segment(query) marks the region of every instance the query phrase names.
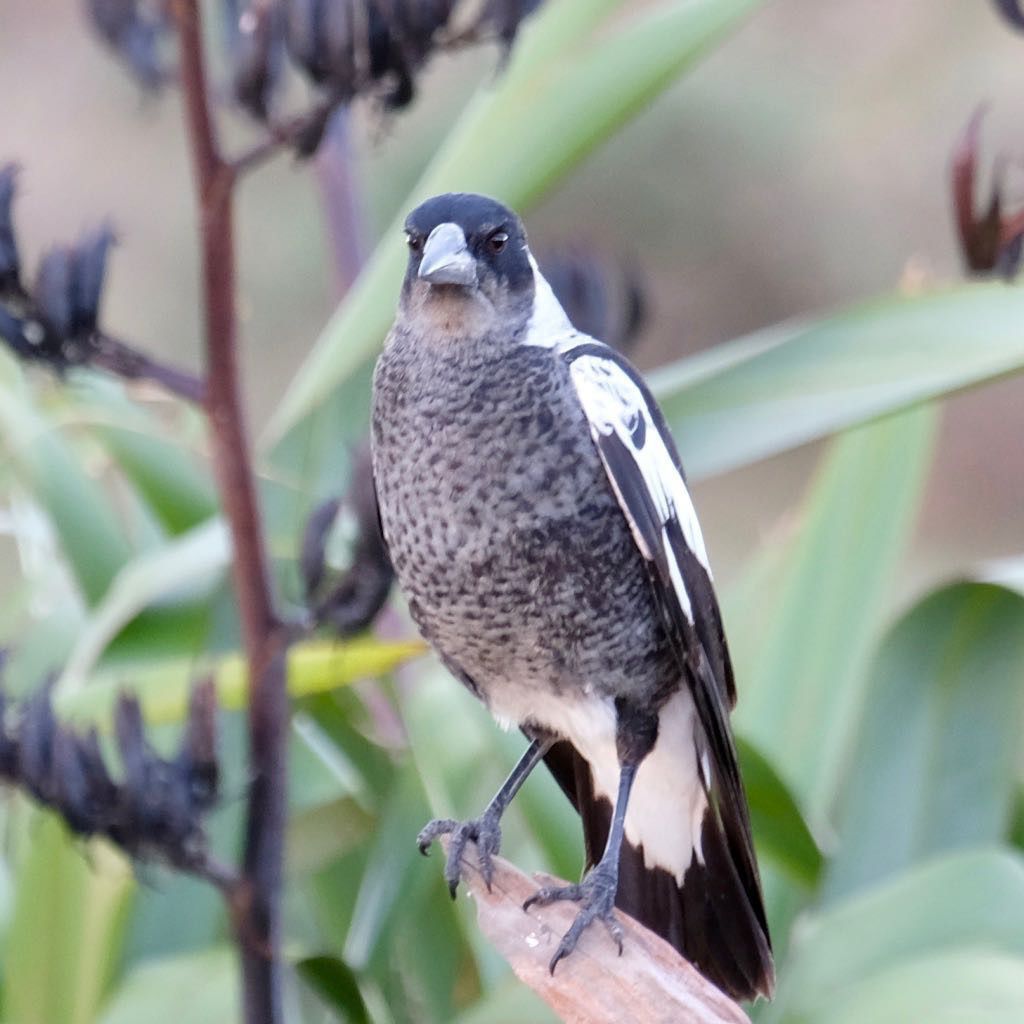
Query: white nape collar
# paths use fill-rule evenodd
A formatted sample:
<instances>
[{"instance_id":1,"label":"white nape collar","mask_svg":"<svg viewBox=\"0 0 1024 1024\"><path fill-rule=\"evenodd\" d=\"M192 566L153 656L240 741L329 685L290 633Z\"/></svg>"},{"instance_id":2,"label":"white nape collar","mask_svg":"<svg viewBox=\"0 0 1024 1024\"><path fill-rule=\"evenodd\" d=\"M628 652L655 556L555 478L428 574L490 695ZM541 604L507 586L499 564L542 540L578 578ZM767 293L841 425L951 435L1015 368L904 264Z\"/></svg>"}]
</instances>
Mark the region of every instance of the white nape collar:
<instances>
[{"instance_id":1,"label":"white nape collar","mask_svg":"<svg viewBox=\"0 0 1024 1024\"><path fill-rule=\"evenodd\" d=\"M555 348L575 336L576 332L549 284L543 276L533 255L527 247L526 251L534 276L535 289L533 309L523 344L547 348Z\"/></svg>"}]
</instances>

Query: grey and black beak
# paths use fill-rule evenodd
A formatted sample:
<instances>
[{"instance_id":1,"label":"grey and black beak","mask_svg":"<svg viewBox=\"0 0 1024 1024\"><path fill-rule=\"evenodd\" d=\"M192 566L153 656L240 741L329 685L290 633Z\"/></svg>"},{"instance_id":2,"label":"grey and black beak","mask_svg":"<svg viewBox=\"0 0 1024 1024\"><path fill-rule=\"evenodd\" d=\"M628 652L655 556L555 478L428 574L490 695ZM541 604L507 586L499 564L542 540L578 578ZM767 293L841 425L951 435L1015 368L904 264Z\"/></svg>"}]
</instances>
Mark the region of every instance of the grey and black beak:
<instances>
[{"instance_id":1,"label":"grey and black beak","mask_svg":"<svg viewBox=\"0 0 1024 1024\"><path fill-rule=\"evenodd\" d=\"M477 282L476 262L469 250L464 232L459 226L453 223L442 223L433 229L424 246L418 273L419 278L433 284L459 285L467 287L474 286Z\"/></svg>"}]
</instances>

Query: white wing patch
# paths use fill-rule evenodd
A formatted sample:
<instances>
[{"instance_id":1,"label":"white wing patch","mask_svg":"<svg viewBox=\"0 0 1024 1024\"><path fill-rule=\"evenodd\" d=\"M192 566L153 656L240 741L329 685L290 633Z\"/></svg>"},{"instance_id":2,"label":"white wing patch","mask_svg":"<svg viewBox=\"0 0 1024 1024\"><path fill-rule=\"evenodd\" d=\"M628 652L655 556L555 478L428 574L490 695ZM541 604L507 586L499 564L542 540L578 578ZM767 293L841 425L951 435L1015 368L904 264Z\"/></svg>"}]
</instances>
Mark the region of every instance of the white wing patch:
<instances>
[{"instance_id":1,"label":"white wing patch","mask_svg":"<svg viewBox=\"0 0 1024 1024\"><path fill-rule=\"evenodd\" d=\"M667 532L668 524L674 520L678 522L687 545L711 577L708 557L694 507L685 484L654 422L646 401L639 388L617 364L598 355L581 355L571 363L570 373L595 438L599 435L616 435L628 451L657 511L662 527L661 540L677 595L688 618L693 621L691 605ZM632 522L634 536L644 555L650 560L654 556Z\"/></svg>"}]
</instances>

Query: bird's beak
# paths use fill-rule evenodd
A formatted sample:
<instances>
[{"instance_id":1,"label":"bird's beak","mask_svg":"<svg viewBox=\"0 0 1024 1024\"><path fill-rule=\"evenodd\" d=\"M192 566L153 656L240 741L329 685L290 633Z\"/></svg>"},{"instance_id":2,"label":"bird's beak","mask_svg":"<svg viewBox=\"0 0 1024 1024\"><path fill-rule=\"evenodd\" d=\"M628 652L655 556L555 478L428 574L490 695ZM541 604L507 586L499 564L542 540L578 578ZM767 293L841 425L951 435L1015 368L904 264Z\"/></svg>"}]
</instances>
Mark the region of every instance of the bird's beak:
<instances>
[{"instance_id":1,"label":"bird's beak","mask_svg":"<svg viewBox=\"0 0 1024 1024\"><path fill-rule=\"evenodd\" d=\"M418 273L418 277L432 284L460 285L468 287L476 284L476 264L468 249L464 232L457 224L443 223L434 228L425 244Z\"/></svg>"}]
</instances>

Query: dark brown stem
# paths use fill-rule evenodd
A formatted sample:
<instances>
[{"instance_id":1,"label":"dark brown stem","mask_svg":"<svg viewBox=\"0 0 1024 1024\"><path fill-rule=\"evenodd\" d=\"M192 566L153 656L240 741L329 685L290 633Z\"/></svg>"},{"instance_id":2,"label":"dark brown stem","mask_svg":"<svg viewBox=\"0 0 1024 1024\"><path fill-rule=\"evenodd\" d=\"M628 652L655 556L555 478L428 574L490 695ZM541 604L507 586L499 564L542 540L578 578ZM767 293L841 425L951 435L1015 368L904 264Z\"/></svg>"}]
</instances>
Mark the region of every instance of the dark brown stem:
<instances>
[{"instance_id":1,"label":"dark brown stem","mask_svg":"<svg viewBox=\"0 0 1024 1024\"><path fill-rule=\"evenodd\" d=\"M100 368L117 377L128 380L145 380L155 383L169 393L192 403L199 404L205 402L205 385L202 380L186 371L161 363L127 344L106 334L97 334L94 339L95 347L90 350L88 361L90 365Z\"/></svg>"},{"instance_id":2,"label":"dark brown stem","mask_svg":"<svg viewBox=\"0 0 1024 1024\"><path fill-rule=\"evenodd\" d=\"M280 121L269 123L265 137L230 161L230 167L237 177L256 168L288 148L305 156L315 150L328 122L340 102L337 98L329 97L316 103L308 110Z\"/></svg>"},{"instance_id":3,"label":"dark brown stem","mask_svg":"<svg viewBox=\"0 0 1024 1024\"><path fill-rule=\"evenodd\" d=\"M210 108L198 0L173 0L181 47L181 71L187 124L198 195L202 256L202 286L207 367L206 397L218 483L233 542L234 585L240 613L250 678L249 704L251 783L241 886L234 923L242 960L245 1021L249 1024L283 1024L280 949L280 914L286 798L287 696L285 686L286 637L275 613L238 380L233 219L232 200L236 169L221 157Z\"/></svg>"}]
</instances>

